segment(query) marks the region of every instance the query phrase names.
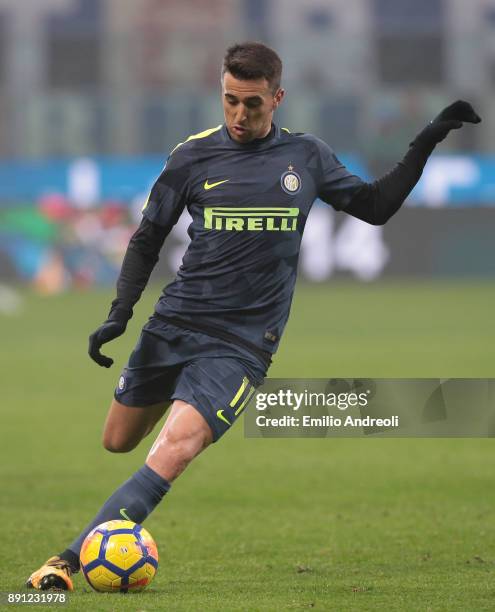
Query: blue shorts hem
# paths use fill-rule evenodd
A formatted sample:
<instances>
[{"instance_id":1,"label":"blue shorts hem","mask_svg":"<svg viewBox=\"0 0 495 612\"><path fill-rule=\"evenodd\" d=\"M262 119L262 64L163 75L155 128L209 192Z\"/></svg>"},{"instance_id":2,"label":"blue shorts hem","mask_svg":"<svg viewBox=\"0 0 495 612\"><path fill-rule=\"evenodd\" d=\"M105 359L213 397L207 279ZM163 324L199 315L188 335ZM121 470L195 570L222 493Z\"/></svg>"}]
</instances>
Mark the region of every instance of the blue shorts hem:
<instances>
[{"instance_id":1,"label":"blue shorts hem","mask_svg":"<svg viewBox=\"0 0 495 612\"><path fill-rule=\"evenodd\" d=\"M144 408L160 403L172 402L172 399L167 397L154 400L146 399L140 399L133 397L127 399L126 394L122 394L118 395L115 391L113 396L115 400L119 402L119 403L128 407Z\"/></svg>"}]
</instances>

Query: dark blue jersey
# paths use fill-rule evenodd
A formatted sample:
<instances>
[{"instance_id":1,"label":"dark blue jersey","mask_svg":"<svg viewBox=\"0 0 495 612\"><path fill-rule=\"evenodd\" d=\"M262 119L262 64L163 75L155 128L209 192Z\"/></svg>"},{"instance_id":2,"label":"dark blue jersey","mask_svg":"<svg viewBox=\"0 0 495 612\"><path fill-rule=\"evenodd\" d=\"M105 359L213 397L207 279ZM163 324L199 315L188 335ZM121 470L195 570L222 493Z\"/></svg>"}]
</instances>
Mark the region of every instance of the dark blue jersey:
<instances>
[{"instance_id":1,"label":"dark blue jersey","mask_svg":"<svg viewBox=\"0 0 495 612\"><path fill-rule=\"evenodd\" d=\"M244 145L231 139L225 126L219 126L188 138L173 150L164 169L153 188L143 213L149 221L167 228L173 227L185 206L193 219L188 231L191 240L175 280L165 287L155 309L160 315L220 328L271 353L276 350L288 317L295 284L301 240L308 214L317 196L338 210L344 209L364 183L360 178L351 174L339 161L328 145L312 135L291 133L274 125L268 137Z\"/></svg>"}]
</instances>

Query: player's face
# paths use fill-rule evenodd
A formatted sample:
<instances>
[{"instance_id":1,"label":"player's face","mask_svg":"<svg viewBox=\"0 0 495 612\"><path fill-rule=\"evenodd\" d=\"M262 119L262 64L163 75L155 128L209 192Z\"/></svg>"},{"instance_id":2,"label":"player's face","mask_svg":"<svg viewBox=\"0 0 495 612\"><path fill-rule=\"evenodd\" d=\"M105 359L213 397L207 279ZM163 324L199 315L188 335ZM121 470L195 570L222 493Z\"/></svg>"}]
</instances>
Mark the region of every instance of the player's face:
<instances>
[{"instance_id":1,"label":"player's face","mask_svg":"<svg viewBox=\"0 0 495 612\"><path fill-rule=\"evenodd\" d=\"M262 138L268 134L271 128L273 113L282 101L284 94L284 90L280 88L275 92L271 89L267 80L263 78L254 80L238 80L228 72L223 75L222 87L222 94L225 122L230 135L236 142L247 143L255 139Z\"/></svg>"}]
</instances>

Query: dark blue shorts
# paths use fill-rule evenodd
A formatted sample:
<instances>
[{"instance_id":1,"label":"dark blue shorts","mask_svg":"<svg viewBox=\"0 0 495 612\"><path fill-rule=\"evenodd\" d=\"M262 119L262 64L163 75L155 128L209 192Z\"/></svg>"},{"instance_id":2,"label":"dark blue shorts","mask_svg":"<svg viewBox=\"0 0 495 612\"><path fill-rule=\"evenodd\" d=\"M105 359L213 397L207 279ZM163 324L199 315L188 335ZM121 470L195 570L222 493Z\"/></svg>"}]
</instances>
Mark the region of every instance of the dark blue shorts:
<instances>
[{"instance_id":1,"label":"dark blue shorts","mask_svg":"<svg viewBox=\"0 0 495 612\"><path fill-rule=\"evenodd\" d=\"M243 348L200 332L180 328L151 316L143 329L137 344L119 379L115 394L116 400L125 405L133 407L144 407L158 403L180 399L194 406L206 420L212 430L214 442L226 432L246 407L266 374L267 366L258 358Z\"/></svg>"}]
</instances>

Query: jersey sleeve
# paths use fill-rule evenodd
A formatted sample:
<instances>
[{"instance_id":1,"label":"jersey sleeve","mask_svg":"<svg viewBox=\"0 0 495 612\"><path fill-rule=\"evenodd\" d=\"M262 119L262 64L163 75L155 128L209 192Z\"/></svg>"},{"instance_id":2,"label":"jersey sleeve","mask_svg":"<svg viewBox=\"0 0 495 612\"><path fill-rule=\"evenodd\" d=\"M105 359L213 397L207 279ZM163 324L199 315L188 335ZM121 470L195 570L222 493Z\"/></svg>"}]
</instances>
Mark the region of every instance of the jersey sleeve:
<instances>
[{"instance_id":1,"label":"jersey sleeve","mask_svg":"<svg viewBox=\"0 0 495 612\"><path fill-rule=\"evenodd\" d=\"M315 138L319 156L319 169L317 182L318 196L319 198L337 210L342 210L347 207L358 190L365 184L363 180L357 176L353 174L342 164L333 151L325 142Z\"/></svg>"},{"instance_id":2,"label":"jersey sleeve","mask_svg":"<svg viewBox=\"0 0 495 612\"><path fill-rule=\"evenodd\" d=\"M164 168L152 188L147 201L143 209L143 215L151 222L161 226L171 228L177 221L187 203L188 197L189 179L191 164L188 156L180 148L169 156Z\"/></svg>"}]
</instances>

